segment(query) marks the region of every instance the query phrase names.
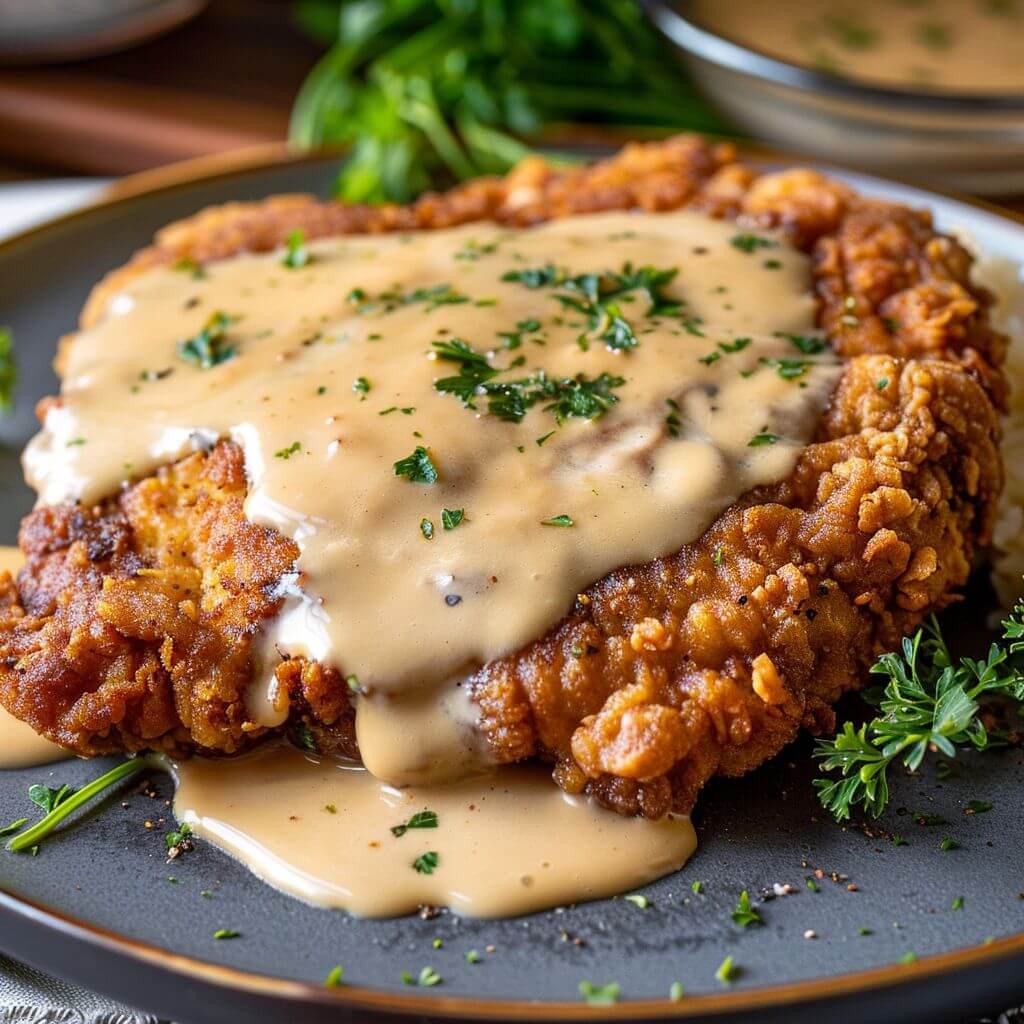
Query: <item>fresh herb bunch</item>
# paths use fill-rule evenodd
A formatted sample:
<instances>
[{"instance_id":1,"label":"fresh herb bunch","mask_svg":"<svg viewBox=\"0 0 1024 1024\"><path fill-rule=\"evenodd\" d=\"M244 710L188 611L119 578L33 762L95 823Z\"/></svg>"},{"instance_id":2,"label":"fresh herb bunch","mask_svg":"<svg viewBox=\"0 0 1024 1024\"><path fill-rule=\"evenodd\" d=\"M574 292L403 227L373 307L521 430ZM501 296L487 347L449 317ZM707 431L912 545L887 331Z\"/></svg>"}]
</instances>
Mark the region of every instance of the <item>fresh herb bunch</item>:
<instances>
[{"instance_id":1,"label":"fresh herb bunch","mask_svg":"<svg viewBox=\"0 0 1024 1024\"><path fill-rule=\"evenodd\" d=\"M536 139L546 125L573 121L657 129L726 133L731 130L700 98L634 0L298 0L295 13L304 29L331 46L302 85L292 113L291 138L301 146L348 143L353 151L338 180L338 196L346 201L409 201L424 190L482 174L504 172L530 151L522 140Z\"/></svg>"},{"instance_id":2,"label":"fresh herb bunch","mask_svg":"<svg viewBox=\"0 0 1024 1024\"><path fill-rule=\"evenodd\" d=\"M889 678L881 691L868 691L864 697L882 713L858 729L848 721L834 739L817 741L815 756L821 759L823 771L839 771L842 777L817 779L814 784L823 805L840 821L850 818L852 809L859 805L877 819L890 801L886 771L897 759L912 771L918 768L931 747L952 759L959 747L988 748L994 741L979 717L979 699L990 694L1024 701L1024 668L1017 657L1024 649L1024 600L1003 623L1003 643L992 643L985 659L961 658L955 663L933 615L912 638L904 638L901 651L883 654L870 671Z\"/></svg>"}]
</instances>

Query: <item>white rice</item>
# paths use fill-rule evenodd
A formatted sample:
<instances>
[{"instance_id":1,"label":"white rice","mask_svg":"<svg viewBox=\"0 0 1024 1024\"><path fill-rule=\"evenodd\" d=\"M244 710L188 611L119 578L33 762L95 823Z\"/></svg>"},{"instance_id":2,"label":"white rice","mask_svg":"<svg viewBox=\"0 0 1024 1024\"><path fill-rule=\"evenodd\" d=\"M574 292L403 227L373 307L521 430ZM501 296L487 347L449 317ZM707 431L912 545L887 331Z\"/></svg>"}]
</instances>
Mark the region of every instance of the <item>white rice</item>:
<instances>
[{"instance_id":1,"label":"white rice","mask_svg":"<svg viewBox=\"0 0 1024 1024\"><path fill-rule=\"evenodd\" d=\"M1006 486L999 504L993 542L992 579L1002 606L1008 610L1024 593L1024 424L1024 281L1021 267L1017 262L1003 258L981 258L975 266L974 280L994 293L998 300L991 313L994 326L1010 337L1006 367L1006 373L1010 385L1009 412L1005 420L1002 450L1006 473Z\"/></svg>"}]
</instances>

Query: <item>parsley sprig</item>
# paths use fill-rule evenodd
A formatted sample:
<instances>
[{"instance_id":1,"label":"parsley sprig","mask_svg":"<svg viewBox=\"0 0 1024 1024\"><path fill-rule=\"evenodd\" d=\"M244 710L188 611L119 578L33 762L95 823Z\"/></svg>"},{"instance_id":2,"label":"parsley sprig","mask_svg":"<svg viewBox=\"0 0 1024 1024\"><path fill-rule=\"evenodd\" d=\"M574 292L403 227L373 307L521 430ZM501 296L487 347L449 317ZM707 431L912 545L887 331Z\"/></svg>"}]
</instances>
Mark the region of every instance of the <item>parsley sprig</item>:
<instances>
[{"instance_id":1,"label":"parsley sprig","mask_svg":"<svg viewBox=\"0 0 1024 1024\"><path fill-rule=\"evenodd\" d=\"M814 784L823 805L840 821L849 818L854 807L861 806L874 817L880 816L889 801L887 770L897 760L912 771L918 769L930 747L951 759L960 747L984 750L994 742L979 716L979 698L994 694L1024 701L1024 676L1015 656L1024 650L1024 600L1003 623L1003 639L1010 643L992 643L985 659L953 658L933 615L912 638L904 638L901 651L883 654L870 671L888 678L882 689L864 695L881 713L858 729L848 721L834 739L818 741L815 754L822 762L823 772L840 772L840 778L819 778Z\"/></svg>"},{"instance_id":2,"label":"parsley sprig","mask_svg":"<svg viewBox=\"0 0 1024 1024\"><path fill-rule=\"evenodd\" d=\"M631 262L625 262L620 271L591 272L571 276L549 263L541 267L509 271L503 275L502 281L519 283L529 288L556 287L561 288L553 296L562 306L580 313L586 317L587 330L578 337L579 344L586 350L591 339L601 340L612 351L628 351L637 347L638 339L633 324L625 317L619 301L638 291L646 296L649 304L645 316L650 317L678 315L682 304L665 295L664 290L678 274L678 268L634 267Z\"/></svg>"},{"instance_id":3,"label":"parsley sprig","mask_svg":"<svg viewBox=\"0 0 1024 1024\"><path fill-rule=\"evenodd\" d=\"M534 405L545 401L544 410L552 413L560 426L568 418L596 419L619 401L613 390L625 384L625 378L604 373L593 379L581 373L572 378L552 378L542 369L527 377L510 380L495 380L504 370L493 366L486 354L475 350L461 338L433 342L433 348L437 358L457 363L459 367L458 375L439 378L434 383L435 391L456 396L466 408L475 410L477 398L486 398L489 414L505 421L519 423Z\"/></svg>"}]
</instances>

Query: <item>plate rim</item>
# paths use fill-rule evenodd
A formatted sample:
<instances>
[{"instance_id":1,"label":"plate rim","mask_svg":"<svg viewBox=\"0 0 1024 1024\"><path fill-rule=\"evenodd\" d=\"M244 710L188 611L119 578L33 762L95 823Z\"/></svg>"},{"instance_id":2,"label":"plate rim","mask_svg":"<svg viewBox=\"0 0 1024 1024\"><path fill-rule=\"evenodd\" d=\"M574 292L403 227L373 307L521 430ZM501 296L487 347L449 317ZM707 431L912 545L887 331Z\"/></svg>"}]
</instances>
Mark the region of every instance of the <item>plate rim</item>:
<instances>
[{"instance_id":1,"label":"plate rim","mask_svg":"<svg viewBox=\"0 0 1024 1024\"><path fill-rule=\"evenodd\" d=\"M0 882L0 917L57 931L63 938L128 958L174 978L196 980L228 994L241 991L299 1005L314 1003L318 1007L490 1021L592 1021L595 1009L582 1001L534 1001L435 995L424 996L349 984L336 988L216 964L120 934L10 892ZM694 994L677 1003L667 998L629 1000L601 1008L601 1018L607 1021L684 1019L808 1005L881 989L894 989L1024 956L1024 930L999 939L927 956L909 964L892 964L809 979L714 993ZM195 184L213 182L285 165L320 163L343 156L343 148L326 147L301 152L283 141L198 157L129 175L114 182L87 204L0 240L0 261L20 245L106 209L175 192ZM741 157L765 163L784 162L839 173L854 181L906 188L920 195L957 203L1016 227L1024 237L1024 214L953 190L928 187L900 178L853 171L836 164L752 143L735 143ZM596 157L610 152L613 147L600 143L574 147ZM573 145L550 141L545 150L573 150ZM18 958L18 952L5 945L3 949Z\"/></svg>"}]
</instances>

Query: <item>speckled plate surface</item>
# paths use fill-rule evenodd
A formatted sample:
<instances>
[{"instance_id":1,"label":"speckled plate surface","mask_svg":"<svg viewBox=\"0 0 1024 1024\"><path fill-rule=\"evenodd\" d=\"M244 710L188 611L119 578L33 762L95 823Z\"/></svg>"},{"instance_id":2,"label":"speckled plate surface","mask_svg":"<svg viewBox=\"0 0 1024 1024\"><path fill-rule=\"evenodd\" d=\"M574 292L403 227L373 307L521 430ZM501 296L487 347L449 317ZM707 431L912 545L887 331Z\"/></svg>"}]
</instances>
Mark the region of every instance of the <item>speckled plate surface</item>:
<instances>
[{"instance_id":1,"label":"speckled plate surface","mask_svg":"<svg viewBox=\"0 0 1024 1024\"><path fill-rule=\"evenodd\" d=\"M269 1022L365 1020L373 1017L545 1020L696 1018L771 1021L953 1021L1024 999L1024 862L1020 824L1024 814L1024 759L1017 749L966 757L941 781L932 774L896 778L890 810L875 829L839 828L819 810L811 786L810 744L803 740L753 776L710 785L695 816L701 847L685 870L647 888L648 909L617 899L504 921L475 921L444 913L435 918L368 921L306 906L263 885L230 859L204 844L171 864L165 862L163 835L169 828L170 781L155 775L150 796L132 784L47 842L36 857L0 853L0 951L186 1024L253 1019ZM334 160L285 160L197 176L194 169L151 178L146 188L0 244L0 322L13 328L22 372L17 408L0 422L0 542L11 543L31 496L21 483L17 453L34 428L33 402L56 387L50 366L57 338L72 327L90 286L166 223L207 204L288 191L328 192ZM965 229L987 252L1020 258L1024 251L1024 225L974 205L859 176L849 176L863 190L933 207L943 228ZM41 770L0 772L0 824L34 812L25 792L31 782L79 784L101 772L100 763L70 762ZM770 892L777 882L797 891L764 903L761 928L738 929L729 916L741 889ZM988 599L982 591L949 624L954 641L977 642ZM581 979L621 984L621 1002L601 1011L582 1004L576 990ZM433 966L444 981L430 989L404 986L401 974ZM715 979L716 968L732 955L738 978L726 989ZM345 967L345 987L327 991L321 982L336 963ZM987 814L964 814L972 798L993 803ZM941 816L943 825L923 826L914 821L916 811ZM242 933L230 942L212 938L223 927ZM667 994L677 980L687 993L673 1004ZM958 840L958 850L939 850L946 836ZM825 872L816 891L806 886L817 870ZM464 959L470 948L482 953L478 964Z\"/></svg>"}]
</instances>

